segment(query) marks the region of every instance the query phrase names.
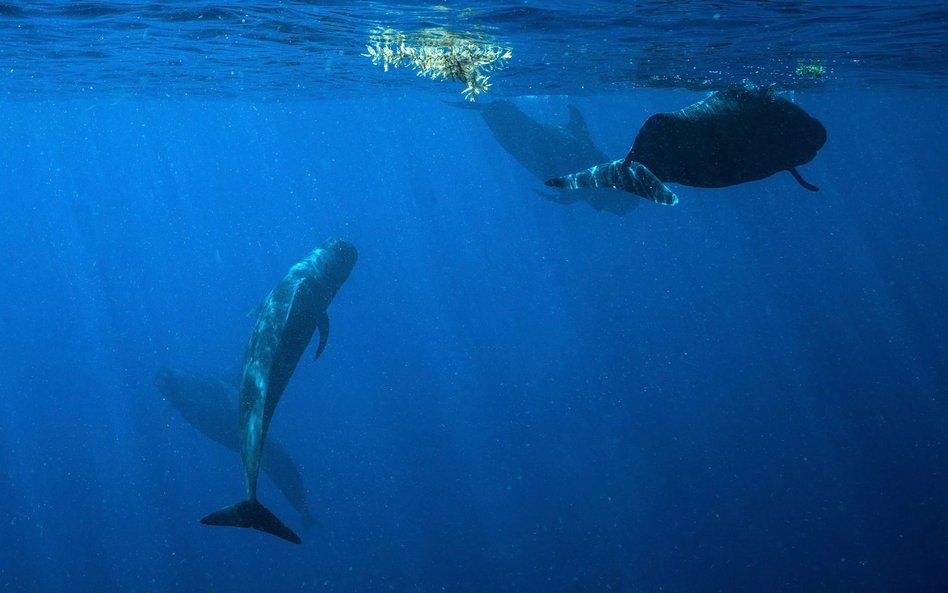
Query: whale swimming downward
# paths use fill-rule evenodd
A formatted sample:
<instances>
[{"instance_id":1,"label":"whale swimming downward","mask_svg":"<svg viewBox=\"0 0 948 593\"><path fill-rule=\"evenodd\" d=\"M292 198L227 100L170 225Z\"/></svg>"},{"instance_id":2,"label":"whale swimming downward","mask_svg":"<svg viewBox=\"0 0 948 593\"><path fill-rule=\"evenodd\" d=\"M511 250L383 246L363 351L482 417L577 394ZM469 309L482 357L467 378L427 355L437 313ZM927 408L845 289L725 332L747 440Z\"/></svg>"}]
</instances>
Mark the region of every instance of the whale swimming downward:
<instances>
[{"instance_id":1,"label":"whale swimming downward","mask_svg":"<svg viewBox=\"0 0 948 593\"><path fill-rule=\"evenodd\" d=\"M358 257L355 247L342 239L329 239L292 268L270 293L262 305L246 347L239 393L239 415L241 434L241 452L246 480L246 499L201 518L201 524L253 528L299 544L300 538L257 500L256 492L264 441L275 409L301 357L317 328L320 334L315 356L317 360L326 346L329 330L328 306L353 269Z\"/></svg>"}]
</instances>

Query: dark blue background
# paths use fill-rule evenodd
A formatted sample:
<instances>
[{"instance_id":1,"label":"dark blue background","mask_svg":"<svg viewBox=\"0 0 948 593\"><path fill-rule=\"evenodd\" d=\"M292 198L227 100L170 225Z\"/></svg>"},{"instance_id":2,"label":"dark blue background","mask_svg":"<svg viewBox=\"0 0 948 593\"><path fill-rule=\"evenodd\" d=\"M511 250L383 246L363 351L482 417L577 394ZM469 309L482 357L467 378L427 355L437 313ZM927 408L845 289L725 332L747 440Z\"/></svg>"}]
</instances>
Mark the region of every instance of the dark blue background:
<instances>
[{"instance_id":1,"label":"dark blue background","mask_svg":"<svg viewBox=\"0 0 948 593\"><path fill-rule=\"evenodd\" d=\"M0 321L3 388L0 440L4 511L0 519L0 582L5 590L244 591L939 591L948 580L948 355L945 351L948 254L947 116L937 93L798 93L797 101L826 125L830 141L802 174L823 191L806 193L786 174L722 191L675 187L682 203L672 208L645 203L624 218L540 199L541 185L497 145L477 113L445 106L436 95L305 102L102 100L5 103L0 150ZM255 306L292 264L329 236L346 237L360 249L360 261L330 309L333 332L320 362L304 356L272 425L300 464L318 525L297 548L261 533L202 527L198 518L239 498L244 489L239 459L187 426L161 399L151 380L160 364L213 374L237 373ZM576 98L604 152L620 157L649 112L681 108L701 94L640 90L630 94ZM524 109L555 122L565 118L565 98L521 99ZM260 499L296 529L299 518L267 480Z\"/></svg>"}]
</instances>

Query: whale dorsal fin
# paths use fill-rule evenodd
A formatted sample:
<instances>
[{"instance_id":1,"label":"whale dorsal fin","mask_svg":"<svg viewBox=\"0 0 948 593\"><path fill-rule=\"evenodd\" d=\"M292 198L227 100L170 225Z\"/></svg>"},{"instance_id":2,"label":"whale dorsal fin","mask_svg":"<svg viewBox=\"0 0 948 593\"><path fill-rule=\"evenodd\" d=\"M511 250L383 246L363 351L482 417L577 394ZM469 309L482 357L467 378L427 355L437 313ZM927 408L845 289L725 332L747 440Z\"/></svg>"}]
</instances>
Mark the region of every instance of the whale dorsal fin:
<instances>
[{"instance_id":1,"label":"whale dorsal fin","mask_svg":"<svg viewBox=\"0 0 948 593\"><path fill-rule=\"evenodd\" d=\"M317 319L317 327L319 331L319 341L314 359L315 361L319 358L326 346L328 339L330 323L327 311L323 311Z\"/></svg>"},{"instance_id":2,"label":"whale dorsal fin","mask_svg":"<svg viewBox=\"0 0 948 593\"><path fill-rule=\"evenodd\" d=\"M571 104L567 106L569 113L569 120L566 127L576 138L584 138L590 136L588 125L578 108Z\"/></svg>"},{"instance_id":3,"label":"whale dorsal fin","mask_svg":"<svg viewBox=\"0 0 948 593\"><path fill-rule=\"evenodd\" d=\"M790 167L788 170L791 174L801 186L810 191L817 192L820 188L812 184L803 179L801 175L798 172L795 167Z\"/></svg>"}]
</instances>

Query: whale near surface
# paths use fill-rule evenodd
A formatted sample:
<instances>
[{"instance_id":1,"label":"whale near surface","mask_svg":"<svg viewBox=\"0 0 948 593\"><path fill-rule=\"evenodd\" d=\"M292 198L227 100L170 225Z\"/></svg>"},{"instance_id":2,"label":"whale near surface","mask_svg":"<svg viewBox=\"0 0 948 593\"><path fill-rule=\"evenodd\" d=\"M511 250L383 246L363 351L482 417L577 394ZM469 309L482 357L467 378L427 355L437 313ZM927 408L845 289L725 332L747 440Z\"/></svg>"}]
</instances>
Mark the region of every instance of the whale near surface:
<instances>
[{"instance_id":1,"label":"whale near surface","mask_svg":"<svg viewBox=\"0 0 948 593\"><path fill-rule=\"evenodd\" d=\"M803 181L795 167L811 162L827 140L826 130L821 122L771 88L747 86L715 92L705 99L675 112L654 114L648 118L639 131L624 162L643 162L661 181L705 188L718 188L763 179L782 171L789 171L805 188L816 191L815 187Z\"/></svg>"},{"instance_id":2,"label":"whale near surface","mask_svg":"<svg viewBox=\"0 0 948 593\"><path fill-rule=\"evenodd\" d=\"M714 92L707 98L675 112L654 114L648 118L639 131L630 150L624 159L603 163L578 172L549 179L544 183L550 186L564 188L612 188L627 191L661 204L674 205L678 200L668 200L668 193L653 182L642 183L652 177L663 182L706 188L720 188L762 179L786 170L807 190L818 191L817 187L805 181L795 167L811 162L828 137L821 122L771 88L747 86Z\"/></svg>"},{"instance_id":3,"label":"whale near surface","mask_svg":"<svg viewBox=\"0 0 948 593\"><path fill-rule=\"evenodd\" d=\"M474 103L450 103L455 107L478 111L495 140L510 156L541 182L563 171L574 171L593 163L604 162L608 157L596 145L588 125L580 110L574 105L567 105L568 121L562 125L546 123L528 113L517 104L529 104L530 99L522 98L519 102L503 99ZM562 204L570 204L580 201L585 201L596 210L605 211L621 216L637 207L639 200L621 194L591 191L558 191L554 192L537 192L545 199Z\"/></svg>"},{"instance_id":4,"label":"whale near surface","mask_svg":"<svg viewBox=\"0 0 948 593\"><path fill-rule=\"evenodd\" d=\"M263 447L274 412L299 360L317 329L320 337L314 358L319 358L327 344L329 332L329 320L327 309L338 291L348 278L358 258L357 250L348 242L335 238L327 241L291 268L272 290L263 302L246 347L239 392L239 420L241 440L241 453L246 481L246 496L244 500L208 515L201 520L202 524L251 528L268 533L297 544L301 542L300 537L257 500L257 484Z\"/></svg>"},{"instance_id":5,"label":"whale near surface","mask_svg":"<svg viewBox=\"0 0 948 593\"><path fill-rule=\"evenodd\" d=\"M156 373L154 382L162 396L191 426L212 440L239 454L241 446L237 400L238 386L235 381L213 376L206 376L181 369L162 367ZM271 434L265 443L261 463L261 467L294 508L301 514L303 525L308 526L314 522L308 506L305 486L297 464L285 447Z\"/></svg>"}]
</instances>

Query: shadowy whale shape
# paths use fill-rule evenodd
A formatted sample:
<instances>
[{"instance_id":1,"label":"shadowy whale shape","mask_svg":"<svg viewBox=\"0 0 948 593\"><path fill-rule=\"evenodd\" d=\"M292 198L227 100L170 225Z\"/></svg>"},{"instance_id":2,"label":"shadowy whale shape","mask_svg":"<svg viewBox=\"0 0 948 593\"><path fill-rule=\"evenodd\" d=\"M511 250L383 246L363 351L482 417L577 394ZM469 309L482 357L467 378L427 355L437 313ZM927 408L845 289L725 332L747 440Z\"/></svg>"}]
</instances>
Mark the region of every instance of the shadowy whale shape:
<instances>
[{"instance_id":1,"label":"shadowy whale shape","mask_svg":"<svg viewBox=\"0 0 948 593\"><path fill-rule=\"evenodd\" d=\"M585 120L578 108L568 104L569 120L565 125L552 125L541 122L531 117L510 100L496 99L490 101L474 103L450 103L454 106L478 111L499 145L538 180L543 181L562 171L572 171L584 167L589 163L602 162L608 158L596 145ZM614 196L600 192L557 192L553 194L538 192L542 197L558 203L569 204L585 199L596 210L605 210L620 216L637 207L639 201L619 195Z\"/></svg>"},{"instance_id":2,"label":"shadowy whale shape","mask_svg":"<svg viewBox=\"0 0 948 593\"><path fill-rule=\"evenodd\" d=\"M300 538L257 500L256 494L262 449L274 411L301 357L317 328L320 335L315 355L317 360L327 344L329 329L328 307L339 289L349 277L358 257L355 247L342 239L329 239L292 268L265 298L247 344L240 386L239 416L241 432L241 450L246 480L246 499L204 517L201 524L253 528L299 544Z\"/></svg>"},{"instance_id":3,"label":"shadowy whale shape","mask_svg":"<svg viewBox=\"0 0 948 593\"><path fill-rule=\"evenodd\" d=\"M708 188L725 187L765 178L784 170L789 171L802 186L812 191L819 189L803 180L795 167L811 161L827 139L826 130L819 121L771 89L748 86L713 93L706 99L676 112L654 114L647 120L638 133L631 149L624 159L602 164L576 173L550 179L544 183L556 187L610 187L624 190L663 204L674 204L677 200L668 202L663 192L650 192L653 184L643 184L637 177L617 173L630 169L637 172L642 164L657 178L665 182Z\"/></svg>"},{"instance_id":4,"label":"shadowy whale shape","mask_svg":"<svg viewBox=\"0 0 948 593\"><path fill-rule=\"evenodd\" d=\"M816 187L804 181L795 168L810 162L827 141L827 133L821 122L770 88L743 87L716 92L705 99L676 112L655 114L648 118L640 130L625 160L627 164L633 161L644 163L654 174L665 182L678 183L695 187L718 188L763 179L781 171L789 171L802 186L812 191L819 191Z\"/></svg>"},{"instance_id":5,"label":"shadowy whale shape","mask_svg":"<svg viewBox=\"0 0 948 593\"><path fill-rule=\"evenodd\" d=\"M204 376L181 370L162 367L156 373L155 384L165 400L193 427L214 441L235 452L240 452L240 435L237 408L237 384L219 378ZM261 467L294 508L301 514L304 526L308 528L314 523L307 504L305 487L297 465L286 450L275 437L270 437L265 444Z\"/></svg>"}]
</instances>

